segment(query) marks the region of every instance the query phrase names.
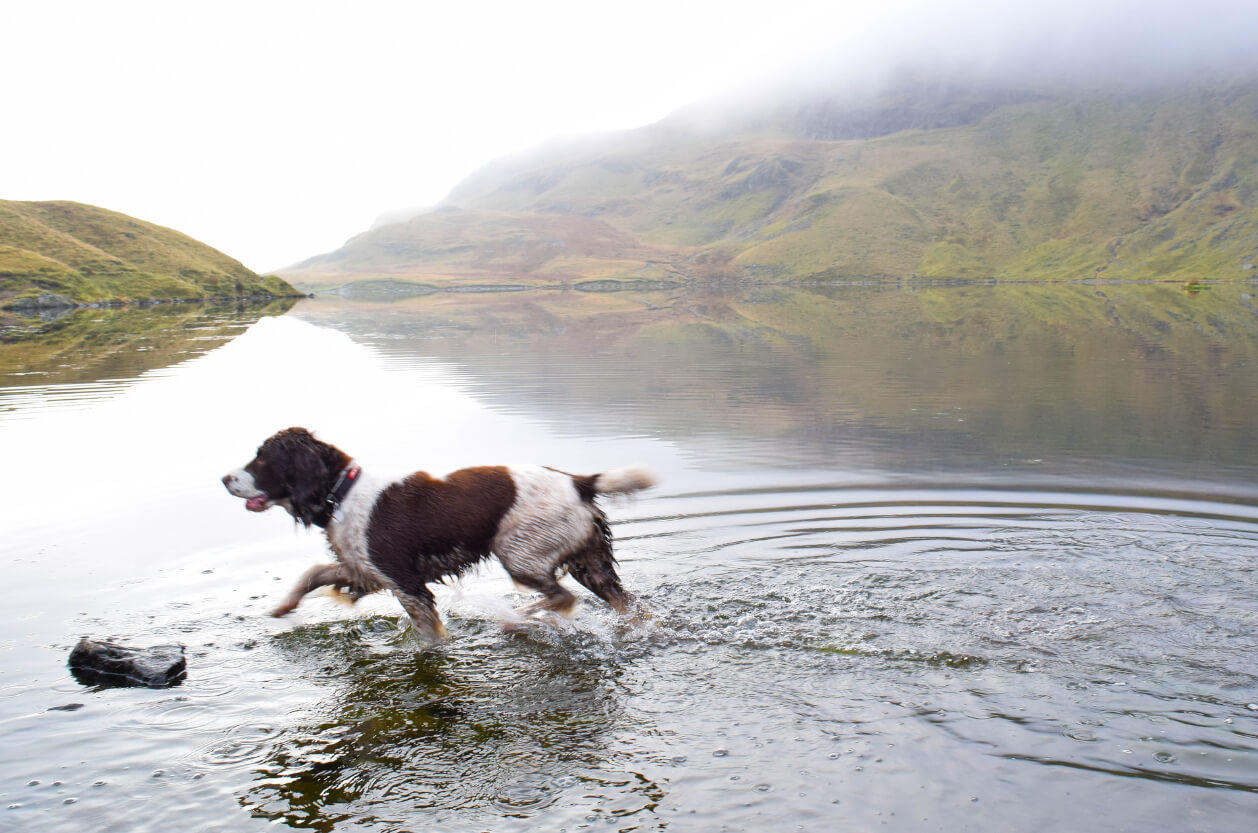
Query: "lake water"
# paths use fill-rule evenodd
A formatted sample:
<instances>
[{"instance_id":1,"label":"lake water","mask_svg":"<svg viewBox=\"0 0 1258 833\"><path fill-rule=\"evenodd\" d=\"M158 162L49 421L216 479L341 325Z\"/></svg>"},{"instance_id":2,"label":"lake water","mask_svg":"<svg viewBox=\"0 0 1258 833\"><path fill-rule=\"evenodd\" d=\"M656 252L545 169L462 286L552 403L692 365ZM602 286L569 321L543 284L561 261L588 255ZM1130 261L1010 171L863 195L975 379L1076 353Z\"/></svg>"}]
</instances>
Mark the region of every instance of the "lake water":
<instances>
[{"instance_id":1,"label":"lake water","mask_svg":"<svg viewBox=\"0 0 1258 833\"><path fill-rule=\"evenodd\" d=\"M1189 293L1176 286L795 286L600 293L565 291L435 295L391 303L320 298L266 311L183 307L81 312L0 346L0 443L5 533L0 548L9 588L0 636L0 829L54 831L442 830L1253 831L1258 809L1258 289L1248 283ZM525 600L495 563L439 593L452 638L440 650L423 651L400 623L397 603L377 595L352 608L315 596L284 621L264 615L304 568L326 557L323 540L279 511L251 515L218 482L276 428L308 426L374 471L446 470L481 463L534 462L586 473L637 462L652 466L662 484L636 499L609 502L624 579L655 613L649 627L626 627L589 595L570 623L507 635L497 623ZM64 663L82 635L140 645L177 642L188 646L188 679L172 689L91 689L74 681Z\"/></svg>"}]
</instances>

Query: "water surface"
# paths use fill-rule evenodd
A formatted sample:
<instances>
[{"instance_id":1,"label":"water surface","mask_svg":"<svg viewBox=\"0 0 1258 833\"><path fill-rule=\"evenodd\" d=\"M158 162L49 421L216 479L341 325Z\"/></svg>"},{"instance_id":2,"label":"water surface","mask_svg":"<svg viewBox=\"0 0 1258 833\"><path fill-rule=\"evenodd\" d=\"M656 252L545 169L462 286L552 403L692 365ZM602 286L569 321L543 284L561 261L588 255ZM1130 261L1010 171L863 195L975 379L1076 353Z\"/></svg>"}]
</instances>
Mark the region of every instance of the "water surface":
<instances>
[{"instance_id":1,"label":"water surface","mask_svg":"<svg viewBox=\"0 0 1258 833\"><path fill-rule=\"evenodd\" d=\"M0 441L11 475L2 486L7 532L0 549L12 587L1 637L2 826L53 831L288 828L322 830L791 830L1249 830L1258 808L1258 487L1258 318L1252 285L1186 293L1173 286L748 287L641 294L558 292L434 296L391 304L312 299L279 316L244 310L147 311L144 321L98 312L44 337L0 344ZM217 483L271 431L294 423L311 427L373 469L444 471L476 463L535 462L586 473L638 461L654 467L662 486L635 501L610 502L624 577L656 613L650 628L626 628L590 596L571 623L505 635L497 623L524 599L494 565L440 593L452 638L440 652L418 649L385 596L349 608L314 597L288 620L264 614L307 564L325 557L321 540L276 512L252 516ZM68 676L64 659L79 635L188 646L189 678L171 690L87 689Z\"/></svg>"}]
</instances>

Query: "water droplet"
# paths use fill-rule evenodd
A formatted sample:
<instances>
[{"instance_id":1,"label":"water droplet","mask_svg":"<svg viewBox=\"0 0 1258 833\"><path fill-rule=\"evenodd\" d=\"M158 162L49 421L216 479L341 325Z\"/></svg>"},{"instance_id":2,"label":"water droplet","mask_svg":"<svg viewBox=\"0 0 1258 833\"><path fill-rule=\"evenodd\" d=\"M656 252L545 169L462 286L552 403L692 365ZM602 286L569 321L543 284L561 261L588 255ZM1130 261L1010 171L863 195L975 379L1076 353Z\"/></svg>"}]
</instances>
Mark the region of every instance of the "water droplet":
<instances>
[{"instance_id":1,"label":"water droplet","mask_svg":"<svg viewBox=\"0 0 1258 833\"><path fill-rule=\"evenodd\" d=\"M722 748L718 748L712 752L713 757L724 757L728 755L728 750Z\"/></svg>"},{"instance_id":2,"label":"water droplet","mask_svg":"<svg viewBox=\"0 0 1258 833\"><path fill-rule=\"evenodd\" d=\"M1175 755L1167 752L1157 752L1154 756L1156 760L1162 763L1173 763L1176 759Z\"/></svg>"},{"instance_id":3,"label":"water droplet","mask_svg":"<svg viewBox=\"0 0 1258 833\"><path fill-rule=\"evenodd\" d=\"M77 799L72 797L64 799L63 804L69 805L76 803Z\"/></svg>"},{"instance_id":4,"label":"water droplet","mask_svg":"<svg viewBox=\"0 0 1258 833\"><path fill-rule=\"evenodd\" d=\"M763 792L767 792L772 790L771 785L767 784L759 784L754 788L758 791Z\"/></svg>"},{"instance_id":5,"label":"water droplet","mask_svg":"<svg viewBox=\"0 0 1258 833\"><path fill-rule=\"evenodd\" d=\"M38 780L32 780L27 783L28 788L29 787L38 786L41 782Z\"/></svg>"}]
</instances>

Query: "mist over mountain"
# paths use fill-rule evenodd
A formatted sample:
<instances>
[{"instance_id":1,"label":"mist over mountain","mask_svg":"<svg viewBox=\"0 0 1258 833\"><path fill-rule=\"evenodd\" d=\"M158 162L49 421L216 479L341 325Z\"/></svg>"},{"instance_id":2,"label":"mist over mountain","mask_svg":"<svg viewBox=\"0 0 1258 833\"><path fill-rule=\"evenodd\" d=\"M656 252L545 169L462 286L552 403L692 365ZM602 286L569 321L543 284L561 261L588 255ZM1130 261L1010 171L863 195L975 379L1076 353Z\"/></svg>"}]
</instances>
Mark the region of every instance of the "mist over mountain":
<instances>
[{"instance_id":1,"label":"mist over mountain","mask_svg":"<svg viewBox=\"0 0 1258 833\"><path fill-rule=\"evenodd\" d=\"M1258 255L1258 63L1255 59L1253 15L1236 3L1110 3L1091 8L1068 1L1055 14L1035 16L989 4L972 4L984 17L894 3L843 42L818 44L750 86L684 109L655 125L621 133L568 138L486 164L433 209L395 212L336 251L281 271L293 281L313 287L377 277L432 283L571 283L597 279L786 280L825 277L991 277L1016 280L1249 278Z\"/></svg>"}]
</instances>

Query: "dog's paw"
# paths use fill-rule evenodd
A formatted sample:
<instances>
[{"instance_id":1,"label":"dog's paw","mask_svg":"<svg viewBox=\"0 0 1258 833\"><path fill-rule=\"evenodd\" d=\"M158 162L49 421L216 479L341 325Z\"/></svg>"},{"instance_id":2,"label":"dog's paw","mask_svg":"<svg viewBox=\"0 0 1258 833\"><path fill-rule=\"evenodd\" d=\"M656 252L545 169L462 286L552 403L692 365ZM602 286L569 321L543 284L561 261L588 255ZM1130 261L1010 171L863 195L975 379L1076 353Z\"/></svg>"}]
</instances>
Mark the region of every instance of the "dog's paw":
<instances>
[{"instance_id":1,"label":"dog's paw","mask_svg":"<svg viewBox=\"0 0 1258 833\"><path fill-rule=\"evenodd\" d=\"M530 610L521 608L514 610L509 617L502 617L498 618L498 624L503 633L510 634L524 633L547 629L563 629L572 625L572 609L564 612L549 610Z\"/></svg>"},{"instance_id":2,"label":"dog's paw","mask_svg":"<svg viewBox=\"0 0 1258 833\"><path fill-rule=\"evenodd\" d=\"M348 606L355 606L362 596L360 593L350 590L343 589L338 586L330 586L327 591L327 596L336 602Z\"/></svg>"}]
</instances>

